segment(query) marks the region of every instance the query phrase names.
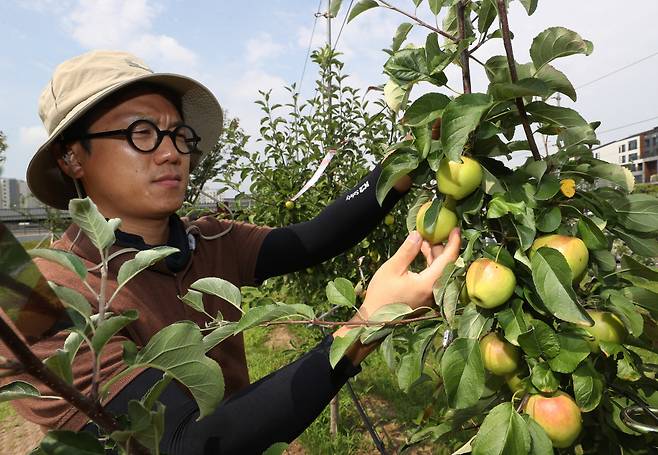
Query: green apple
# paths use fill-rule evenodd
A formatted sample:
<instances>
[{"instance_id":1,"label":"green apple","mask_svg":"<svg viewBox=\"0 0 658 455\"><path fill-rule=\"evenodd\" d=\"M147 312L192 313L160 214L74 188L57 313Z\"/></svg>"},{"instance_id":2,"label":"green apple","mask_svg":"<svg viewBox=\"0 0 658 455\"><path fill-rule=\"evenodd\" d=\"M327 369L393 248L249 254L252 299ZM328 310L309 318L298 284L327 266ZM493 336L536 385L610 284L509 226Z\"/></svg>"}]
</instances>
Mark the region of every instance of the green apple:
<instances>
[{"instance_id":1,"label":"green apple","mask_svg":"<svg viewBox=\"0 0 658 455\"><path fill-rule=\"evenodd\" d=\"M595 342L590 343L593 352L598 352L599 348L598 342L602 341L620 344L624 341L627 335L627 331L622 321L613 313L605 311L587 310L588 313L594 321L594 326L584 328L595 338Z\"/></svg>"},{"instance_id":2,"label":"green apple","mask_svg":"<svg viewBox=\"0 0 658 455\"><path fill-rule=\"evenodd\" d=\"M507 267L492 260L485 258L479 258L470 265L466 275L466 287L470 300L480 307L489 309L494 308L503 304L513 295L516 284L516 279L514 273Z\"/></svg>"},{"instance_id":3,"label":"green apple","mask_svg":"<svg viewBox=\"0 0 658 455\"><path fill-rule=\"evenodd\" d=\"M385 216L384 221L385 225L387 225L389 226L394 224L395 220L394 216L390 214L389 214Z\"/></svg>"},{"instance_id":4,"label":"green apple","mask_svg":"<svg viewBox=\"0 0 658 455\"><path fill-rule=\"evenodd\" d=\"M509 388L512 393L516 393L522 391L526 391L527 387L526 381L521 377L522 373L518 371L516 371L505 375L505 381Z\"/></svg>"},{"instance_id":5,"label":"green apple","mask_svg":"<svg viewBox=\"0 0 658 455\"><path fill-rule=\"evenodd\" d=\"M416 223L417 229L421 236L432 245L443 242L447 239L451 231L457 226L458 222L456 214L451 210L443 206L440 209L434 223L434 227L431 232L427 230L424 223L425 214L433 202L429 201L422 205L417 214Z\"/></svg>"},{"instance_id":6,"label":"green apple","mask_svg":"<svg viewBox=\"0 0 658 455\"><path fill-rule=\"evenodd\" d=\"M573 282L575 283L581 280L587 268L589 258L589 254L584 242L580 239L575 237L553 234L536 238L532 245L530 254L531 258L535 251L542 247L549 247L558 250L565 258L572 272Z\"/></svg>"},{"instance_id":7,"label":"green apple","mask_svg":"<svg viewBox=\"0 0 658 455\"><path fill-rule=\"evenodd\" d=\"M579 435L582 429L582 422L581 411L571 396L563 392L558 392L552 396L544 396L539 394L533 395L529 398L524 411L533 418L544 430L552 442L554 448L566 448L572 445Z\"/></svg>"},{"instance_id":8,"label":"green apple","mask_svg":"<svg viewBox=\"0 0 658 455\"><path fill-rule=\"evenodd\" d=\"M461 200L473 192L480 184L482 180L482 170L480 164L472 158L461 156L462 162L454 162L446 158L442 160L436 174L438 189L441 193L451 196L456 200Z\"/></svg>"},{"instance_id":9,"label":"green apple","mask_svg":"<svg viewBox=\"0 0 658 455\"><path fill-rule=\"evenodd\" d=\"M289 200L285 202L285 208L289 210L292 210L295 206L295 205L294 201L290 200Z\"/></svg>"},{"instance_id":10,"label":"green apple","mask_svg":"<svg viewBox=\"0 0 658 455\"><path fill-rule=\"evenodd\" d=\"M508 342L496 332L491 332L480 340L479 346L484 367L494 375L503 376L515 372L519 367L520 356L519 353L519 348Z\"/></svg>"}]
</instances>

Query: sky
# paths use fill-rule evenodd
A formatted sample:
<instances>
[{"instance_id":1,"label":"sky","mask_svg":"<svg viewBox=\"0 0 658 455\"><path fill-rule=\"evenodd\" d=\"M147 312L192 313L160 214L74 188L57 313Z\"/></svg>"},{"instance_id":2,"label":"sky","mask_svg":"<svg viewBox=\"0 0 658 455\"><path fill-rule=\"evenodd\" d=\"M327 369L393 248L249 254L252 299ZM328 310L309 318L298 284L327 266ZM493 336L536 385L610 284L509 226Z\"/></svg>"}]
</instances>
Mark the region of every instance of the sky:
<instances>
[{"instance_id":1,"label":"sky","mask_svg":"<svg viewBox=\"0 0 658 455\"><path fill-rule=\"evenodd\" d=\"M260 90L272 90L274 99L285 99L285 86L300 81L309 44L316 48L326 42L326 20L320 17L312 34L318 0L212 0L0 0L0 108L0 129L7 137L9 147L2 177L24 179L28 161L47 135L37 114L38 97L58 63L92 49L128 50L141 57L156 71L181 73L196 78L211 89L230 116L237 117L248 134L257 138L260 115L256 101ZM640 0L632 8L617 0L540 0L538 10L529 18L517 0L510 4L510 27L514 35L514 51L517 62L528 62L531 39L547 27L561 25L594 42L594 53L589 56L571 56L552 63L565 73L576 88L586 84L579 92L576 104L563 97L562 105L576 108L588 121L601 120L599 139L604 143L658 126L658 54L591 84L594 80L658 52L658 1ZM362 88L387 82L381 69L388 56L380 49L387 48L398 25L409 19L381 7L364 13L345 26L337 44L352 86ZM302 83L302 95L311 96L317 69L309 60ZM504 54L501 40L493 40L478 51L477 56L482 61L493 55ZM474 91L486 91L486 79L480 66L471 65ZM331 22L334 43L350 1L344 0L340 14ZM422 46L428 30L415 26L409 41ZM413 0L390 0L394 5L408 12L414 12ZM452 88L460 87L458 68L447 70ZM418 11L419 16L430 22L434 20L424 0ZM427 90L422 87L412 93L411 99Z\"/></svg>"}]
</instances>

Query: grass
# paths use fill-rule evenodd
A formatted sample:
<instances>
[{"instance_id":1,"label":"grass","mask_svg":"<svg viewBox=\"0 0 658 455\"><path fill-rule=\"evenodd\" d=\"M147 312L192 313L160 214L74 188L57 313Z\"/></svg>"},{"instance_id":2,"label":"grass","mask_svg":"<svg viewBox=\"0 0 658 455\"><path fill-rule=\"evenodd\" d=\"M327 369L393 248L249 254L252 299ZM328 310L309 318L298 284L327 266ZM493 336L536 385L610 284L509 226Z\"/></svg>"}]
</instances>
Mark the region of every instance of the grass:
<instances>
[{"instance_id":1,"label":"grass","mask_svg":"<svg viewBox=\"0 0 658 455\"><path fill-rule=\"evenodd\" d=\"M0 403L0 423L4 422L15 417L16 413L13 408L8 402L3 402L5 403Z\"/></svg>"},{"instance_id":2,"label":"grass","mask_svg":"<svg viewBox=\"0 0 658 455\"><path fill-rule=\"evenodd\" d=\"M378 353L373 353L362 366L363 370L352 382L353 387L361 402L366 406L368 414L382 439L387 440L381 425L386 425L387 431L403 432L414 426L413 421L424 409L427 403L431 401L432 389L428 383L419 384L408 394L401 392L397 386L396 379L388 369ZM376 449L365 428L347 391L343 390L339 395L340 422L338 434L333 439L329 433L330 413L328 407L300 437L299 441L309 455L336 453L375 453ZM303 352L313 347L321 338L318 330L295 326L287 326L294 339L302 340L296 350L267 347L266 343L271 337L270 329L264 328L250 329L244 333L249 368L252 382L296 359ZM401 443L398 436L397 446Z\"/></svg>"}]
</instances>

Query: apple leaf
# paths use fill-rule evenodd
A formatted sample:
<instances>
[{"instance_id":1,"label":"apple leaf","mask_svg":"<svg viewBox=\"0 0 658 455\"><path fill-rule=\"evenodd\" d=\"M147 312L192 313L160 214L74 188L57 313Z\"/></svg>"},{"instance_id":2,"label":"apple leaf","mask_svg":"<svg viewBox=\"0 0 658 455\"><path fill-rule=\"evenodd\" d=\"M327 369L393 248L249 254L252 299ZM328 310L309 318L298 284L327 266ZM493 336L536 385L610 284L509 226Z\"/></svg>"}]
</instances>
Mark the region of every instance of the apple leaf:
<instances>
[{"instance_id":1,"label":"apple leaf","mask_svg":"<svg viewBox=\"0 0 658 455\"><path fill-rule=\"evenodd\" d=\"M404 123L409 126L425 125L430 122L441 116L444 110L451 100L445 95L438 93L429 93L423 95L414 101L405 112L404 117Z\"/></svg>"},{"instance_id":2,"label":"apple leaf","mask_svg":"<svg viewBox=\"0 0 658 455\"><path fill-rule=\"evenodd\" d=\"M185 295L181 297L179 295L179 299L195 310L202 313L205 312L203 301L203 293L199 291L193 290L189 290Z\"/></svg>"},{"instance_id":3,"label":"apple leaf","mask_svg":"<svg viewBox=\"0 0 658 455\"><path fill-rule=\"evenodd\" d=\"M483 115L492 105L492 100L490 96L484 94L474 93L461 95L450 102L444 111L442 119L441 144L445 154L451 161L458 161L462 153L464 146L468 140L469 136L478 126Z\"/></svg>"},{"instance_id":4,"label":"apple leaf","mask_svg":"<svg viewBox=\"0 0 658 455\"><path fill-rule=\"evenodd\" d=\"M599 228L589 217L585 216L578 220L577 227L579 233L588 250L608 250L608 240Z\"/></svg>"},{"instance_id":5,"label":"apple leaf","mask_svg":"<svg viewBox=\"0 0 658 455\"><path fill-rule=\"evenodd\" d=\"M616 259L614 255L610 251L604 250L595 250L590 252L591 255L594 261L598 266L601 271L606 272L611 272L615 270L616 266Z\"/></svg>"},{"instance_id":6,"label":"apple leaf","mask_svg":"<svg viewBox=\"0 0 658 455\"><path fill-rule=\"evenodd\" d=\"M636 254L646 257L654 257L658 256L658 241L654 238L641 238L621 228L609 227L607 229L614 234L620 239Z\"/></svg>"},{"instance_id":7,"label":"apple leaf","mask_svg":"<svg viewBox=\"0 0 658 455\"><path fill-rule=\"evenodd\" d=\"M621 274L621 277L630 282L634 285L648 290L654 293L658 293L658 269L648 267L629 256L622 256L622 268L628 270L628 271Z\"/></svg>"},{"instance_id":8,"label":"apple leaf","mask_svg":"<svg viewBox=\"0 0 658 455\"><path fill-rule=\"evenodd\" d=\"M631 194L625 197L625 201L621 206L616 208L619 221L624 228L642 233L658 232L658 198L648 194Z\"/></svg>"},{"instance_id":9,"label":"apple leaf","mask_svg":"<svg viewBox=\"0 0 658 455\"><path fill-rule=\"evenodd\" d=\"M615 164L597 160L593 160L593 164L587 171L589 175L609 181L618 185L629 193L633 191L635 183L634 177L628 168Z\"/></svg>"},{"instance_id":10,"label":"apple leaf","mask_svg":"<svg viewBox=\"0 0 658 455\"><path fill-rule=\"evenodd\" d=\"M558 355L553 358L548 360L549 365L553 371L563 373L572 373L578 366L590 353L590 348L587 340L575 334L569 333L558 333L558 337L560 346L560 351Z\"/></svg>"},{"instance_id":11,"label":"apple leaf","mask_svg":"<svg viewBox=\"0 0 658 455\"><path fill-rule=\"evenodd\" d=\"M158 246L147 250L139 251L134 258L123 263L120 268L117 275L117 281L120 286L124 285L128 281L142 271L168 256L175 253L179 252L178 248L166 246Z\"/></svg>"},{"instance_id":12,"label":"apple leaf","mask_svg":"<svg viewBox=\"0 0 658 455\"><path fill-rule=\"evenodd\" d=\"M542 321L536 319L532 321L530 329L526 332L518 335L517 339L520 346L529 357L538 358L541 356L549 359L557 356L561 350L558 337L554 330L548 325Z\"/></svg>"},{"instance_id":13,"label":"apple leaf","mask_svg":"<svg viewBox=\"0 0 658 455\"><path fill-rule=\"evenodd\" d=\"M622 288L622 293L628 298L632 300L635 304L640 306L651 312L654 319L658 319L658 293L655 293L643 288L634 286Z\"/></svg>"},{"instance_id":14,"label":"apple leaf","mask_svg":"<svg viewBox=\"0 0 658 455\"><path fill-rule=\"evenodd\" d=\"M398 180L401 177L408 174L417 168L420 162L413 149L400 149L385 159L382 171L378 179L376 192L378 204L382 205L388 193Z\"/></svg>"},{"instance_id":15,"label":"apple leaf","mask_svg":"<svg viewBox=\"0 0 658 455\"><path fill-rule=\"evenodd\" d=\"M32 258L39 257L57 263L76 273L81 279L85 279L87 273L87 269L79 258L75 255L66 251L54 249L42 248L35 248L26 251Z\"/></svg>"},{"instance_id":16,"label":"apple leaf","mask_svg":"<svg viewBox=\"0 0 658 455\"><path fill-rule=\"evenodd\" d=\"M354 5L349 14L347 21L349 23L356 17L360 14L369 9L380 6L377 2L373 0L361 0L356 4Z\"/></svg>"},{"instance_id":17,"label":"apple leaf","mask_svg":"<svg viewBox=\"0 0 658 455\"><path fill-rule=\"evenodd\" d=\"M138 314L137 310L126 310L123 314L111 317L103 321L97 328L91 340L91 346L96 354L100 354L101 351L110 338L129 324L138 319Z\"/></svg>"},{"instance_id":18,"label":"apple leaf","mask_svg":"<svg viewBox=\"0 0 658 455\"><path fill-rule=\"evenodd\" d=\"M335 337L330 348L330 352L329 356L331 367L334 368L349 348L361 334L365 327L357 327L350 330L343 336Z\"/></svg>"},{"instance_id":19,"label":"apple leaf","mask_svg":"<svg viewBox=\"0 0 658 455\"><path fill-rule=\"evenodd\" d=\"M208 294L215 296L226 301L241 311L242 311L241 306L242 299L240 289L229 281L216 277L207 277L197 280L189 286L189 288Z\"/></svg>"},{"instance_id":20,"label":"apple leaf","mask_svg":"<svg viewBox=\"0 0 658 455\"><path fill-rule=\"evenodd\" d=\"M572 31L562 27L551 27L542 32L534 38L530 50L530 55L535 67L540 70L548 63L557 58L578 54L590 55L593 50L593 44L589 41L582 39L578 33Z\"/></svg>"},{"instance_id":21,"label":"apple leaf","mask_svg":"<svg viewBox=\"0 0 658 455\"><path fill-rule=\"evenodd\" d=\"M564 321L590 326L594 323L579 302L575 292L572 287L572 280L571 271L565 258L560 252L552 248L542 247L535 252L531 260L532 270L532 276L538 295L546 307L558 318Z\"/></svg>"},{"instance_id":22,"label":"apple leaf","mask_svg":"<svg viewBox=\"0 0 658 455\"><path fill-rule=\"evenodd\" d=\"M339 11L341 6L342 0L330 0L329 12L331 16L335 18L337 15Z\"/></svg>"},{"instance_id":23,"label":"apple leaf","mask_svg":"<svg viewBox=\"0 0 658 455\"><path fill-rule=\"evenodd\" d=\"M423 372L427 350L439 327L438 325L434 327L430 327L420 330L412 335L409 341L409 350L401 358L397 373L398 385L402 391L408 392L415 383L420 379Z\"/></svg>"},{"instance_id":24,"label":"apple leaf","mask_svg":"<svg viewBox=\"0 0 658 455\"><path fill-rule=\"evenodd\" d=\"M0 387L0 403L17 399L28 398L39 398L41 395L38 389L31 384L23 381L13 381Z\"/></svg>"},{"instance_id":25,"label":"apple leaf","mask_svg":"<svg viewBox=\"0 0 658 455\"><path fill-rule=\"evenodd\" d=\"M616 290L611 290L608 298L609 304L605 307L619 317L630 334L634 337L638 337L642 334L644 326L644 320L641 314L636 307L633 302L620 292Z\"/></svg>"},{"instance_id":26,"label":"apple leaf","mask_svg":"<svg viewBox=\"0 0 658 455\"><path fill-rule=\"evenodd\" d=\"M438 15L446 0L428 0L430 9L434 15ZM417 5L421 3L420 0Z\"/></svg>"},{"instance_id":27,"label":"apple leaf","mask_svg":"<svg viewBox=\"0 0 658 455\"><path fill-rule=\"evenodd\" d=\"M537 7L538 3L538 0L520 0L520 2L526 10L528 15L532 15L535 11Z\"/></svg>"},{"instance_id":28,"label":"apple leaf","mask_svg":"<svg viewBox=\"0 0 658 455\"><path fill-rule=\"evenodd\" d=\"M398 51L401 45L406 39L413 26L411 23L404 22L399 25L396 31L391 45L391 49L393 52Z\"/></svg>"},{"instance_id":29,"label":"apple leaf","mask_svg":"<svg viewBox=\"0 0 658 455\"><path fill-rule=\"evenodd\" d=\"M540 391L546 393L554 393L558 388L559 382L551 370L548 364L543 362L533 366L531 374L531 384Z\"/></svg>"},{"instance_id":30,"label":"apple leaf","mask_svg":"<svg viewBox=\"0 0 658 455\"><path fill-rule=\"evenodd\" d=\"M550 439L543 428L533 419L528 415L524 413L523 417L526 422L531 439L531 449L528 455L554 455L554 450Z\"/></svg>"},{"instance_id":31,"label":"apple leaf","mask_svg":"<svg viewBox=\"0 0 658 455\"><path fill-rule=\"evenodd\" d=\"M464 309L463 313L459 319L458 332L460 338L479 339L480 336L490 330L494 321L492 317L485 316L474 303L469 303Z\"/></svg>"},{"instance_id":32,"label":"apple leaf","mask_svg":"<svg viewBox=\"0 0 658 455\"><path fill-rule=\"evenodd\" d=\"M92 433L88 432L76 432L65 430L51 430L44 436L39 445L39 453L50 454L64 454L87 455L102 455L106 453L104 447Z\"/></svg>"},{"instance_id":33,"label":"apple leaf","mask_svg":"<svg viewBox=\"0 0 658 455\"><path fill-rule=\"evenodd\" d=\"M97 207L89 197L82 199L71 199L69 202L69 212L74 223L84 232L99 251L103 251L115 242L115 236L113 227L116 223L107 221L99 211Z\"/></svg>"},{"instance_id":34,"label":"apple leaf","mask_svg":"<svg viewBox=\"0 0 658 455\"><path fill-rule=\"evenodd\" d=\"M230 322L226 322L222 325L211 332L205 335L202 340L204 348L204 353L209 351L226 339L235 334L235 331L238 323L232 321Z\"/></svg>"},{"instance_id":35,"label":"apple leaf","mask_svg":"<svg viewBox=\"0 0 658 455\"><path fill-rule=\"evenodd\" d=\"M593 367L592 362L588 360L580 364L576 370L572 374L575 401L583 412L589 412L597 408L601 400L603 389L603 378L599 372Z\"/></svg>"},{"instance_id":36,"label":"apple leaf","mask_svg":"<svg viewBox=\"0 0 658 455\"><path fill-rule=\"evenodd\" d=\"M505 309L496 313L496 317L505 334L505 338L512 344L519 347L518 336L523 333L526 333L528 329L525 314L522 308L523 301L520 299L514 299L509 306Z\"/></svg>"},{"instance_id":37,"label":"apple leaf","mask_svg":"<svg viewBox=\"0 0 658 455\"><path fill-rule=\"evenodd\" d=\"M514 83L508 82L496 83L489 85L489 94L497 101L501 101L513 99L521 97L532 96L547 97L549 94L549 87L541 80L537 78L525 78Z\"/></svg>"},{"instance_id":38,"label":"apple leaf","mask_svg":"<svg viewBox=\"0 0 658 455\"><path fill-rule=\"evenodd\" d=\"M251 308L244 313L235 329L235 333L237 333L260 324L283 318L288 318L294 316L299 316L312 321L315 316L313 310L308 305L300 304L268 304L270 305L259 306Z\"/></svg>"},{"instance_id":39,"label":"apple leaf","mask_svg":"<svg viewBox=\"0 0 658 455\"><path fill-rule=\"evenodd\" d=\"M407 214L406 221L406 226L409 233L417 228L416 223L417 215L419 210L422 205L431 200L432 197L430 193L426 192L421 192L411 206Z\"/></svg>"},{"instance_id":40,"label":"apple leaf","mask_svg":"<svg viewBox=\"0 0 658 455\"><path fill-rule=\"evenodd\" d=\"M577 99L577 94L572 84L564 74L550 65L546 64L541 70L535 73L534 77L543 81L552 92L559 92L571 98L575 102Z\"/></svg>"},{"instance_id":41,"label":"apple leaf","mask_svg":"<svg viewBox=\"0 0 658 455\"><path fill-rule=\"evenodd\" d=\"M554 231L561 225L562 219L561 210L557 207L552 207L546 211L541 212L541 213L538 217L536 225L537 229L542 232L549 233Z\"/></svg>"},{"instance_id":42,"label":"apple leaf","mask_svg":"<svg viewBox=\"0 0 658 455\"><path fill-rule=\"evenodd\" d=\"M576 111L572 109L564 107L550 105L542 101L535 101L525 106L528 113L532 115L535 120L545 124L568 128L569 127L587 126L589 125L585 119Z\"/></svg>"},{"instance_id":43,"label":"apple leaf","mask_svg":"<svg viewBox=\"0 0 658 455\"><path fill-rule=\"evenodd\" d=\"M326 294L327 298L331 304L350 308L354 306L356 301L356 295L354 287L350 281L344 278L340 277L334 280L329 282L326 287Z\"/></svg>"},{"instance_id":44,"label":"apple leaf","mask_svg":"<svg viewBox=\"0 0 658 455\"><path fill-rule=\"evenodd\" d=\"M462 409L475 405L478 401L484 389L485 374L480 352L478 339L457 338L446 349L441 360L441 374L443 378L448 404L451 408Z\"/></svg>"},{"instance_id":45,"label":"apple leaf","mask_svg":"<svg viewBox=\"0 0 658 455\"><path fill-rule=\"evenodd\" d=\"M531 439L526 422L514 408L511 402L506 402L500 404L491 410L484 420L476 437L473 447L473 455L491 455L524 454L529 453L531 446Z\"/></svg>"}]
</instances>

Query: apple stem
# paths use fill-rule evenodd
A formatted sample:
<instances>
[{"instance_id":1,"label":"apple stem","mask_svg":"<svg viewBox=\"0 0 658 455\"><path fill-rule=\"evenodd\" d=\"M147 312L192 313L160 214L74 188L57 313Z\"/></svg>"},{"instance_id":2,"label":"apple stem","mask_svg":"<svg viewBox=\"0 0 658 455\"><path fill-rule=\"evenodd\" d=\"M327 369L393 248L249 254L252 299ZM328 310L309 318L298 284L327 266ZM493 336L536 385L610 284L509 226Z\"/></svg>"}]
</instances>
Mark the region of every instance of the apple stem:
<instances>
[{"instance_id":1,"label":"apple stem","mask_svg":"<svg viewBox=\"0 0 658 455\"><path fill-rule=\"evenodd\" d=\"M526 405L528 400L529 400L530 396L528 393L525 393L520 402L518 407L517 408L517 413L520 413Z\"/></svg>"},{"instance_id":2,"label":"apple stem","mask_svg":"<svg viewBox=\"0 0 658 455\"><path fill-rule=\"evenodd\" d=\"M516 64L514 59L507 13L505 0L497 0L498 12L500 22L500 26L503 36L503 40L507 58L511 82L515 83L519 80L516 70ZM541 156L539 152L532 132L523 100L520 96L515 101L532 154L534 160L538 161L542 160Z\"/></svg>"}]
</instances>

